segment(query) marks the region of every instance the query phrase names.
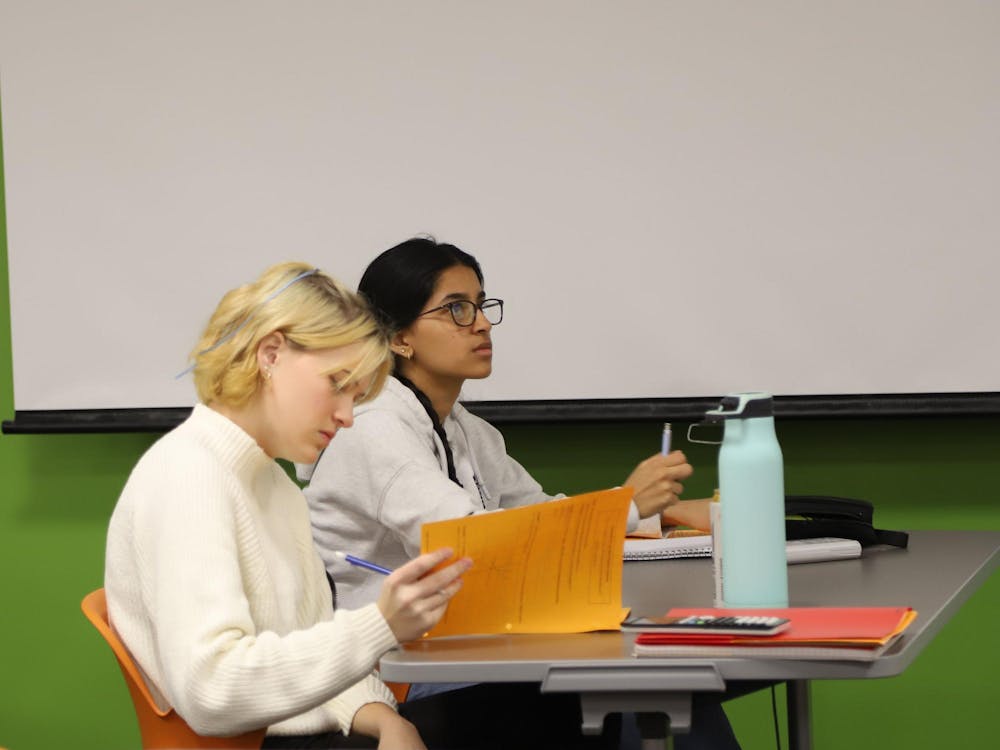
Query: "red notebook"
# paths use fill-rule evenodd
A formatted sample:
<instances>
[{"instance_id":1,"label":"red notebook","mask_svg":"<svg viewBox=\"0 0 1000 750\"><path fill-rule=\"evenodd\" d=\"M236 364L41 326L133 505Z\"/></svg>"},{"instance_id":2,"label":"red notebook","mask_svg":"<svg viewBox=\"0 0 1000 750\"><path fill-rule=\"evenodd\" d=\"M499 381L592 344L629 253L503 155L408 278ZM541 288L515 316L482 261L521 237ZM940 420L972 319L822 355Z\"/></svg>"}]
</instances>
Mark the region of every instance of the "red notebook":
<instances>
[{"instance_id":1,"label":"red notebook","mask_svg":"<svg viewBox=\"0 0 1000 750\"><path fill-rule=\"evenodd\" d=\"M858 648L883 646L902 632L918 614L910 607L804 607L799 608L749 609L675 608L666 613L670 617L701 614L722 615L770 615L788 618L791 622L786 630L770 636L759 636L688 633L668 633L660 631L643 631L636 636L636 645L692 644L697 645L809 646L849 646Z\"/></svg>"}]
</instances>

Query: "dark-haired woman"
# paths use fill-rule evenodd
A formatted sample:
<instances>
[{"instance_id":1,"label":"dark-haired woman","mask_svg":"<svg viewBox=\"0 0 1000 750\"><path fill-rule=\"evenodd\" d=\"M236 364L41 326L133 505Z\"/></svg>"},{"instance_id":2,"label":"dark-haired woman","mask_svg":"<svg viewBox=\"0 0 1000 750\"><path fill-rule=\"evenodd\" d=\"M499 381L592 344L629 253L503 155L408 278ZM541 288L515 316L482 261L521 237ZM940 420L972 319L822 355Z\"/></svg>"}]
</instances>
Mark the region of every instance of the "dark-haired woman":
<instances>
[{"instance_id":1,"label":"dark-haired woman","mask_svg":"<svg viewBox=\"0 0 1000 750\"><path fill-rule=\"evenodd\" d=\"M299 476L310 481L305 493L310 503L315 538L338 585L338 594L349 607L369 602L378 590L379 580L334 557L341 549L394 568L419 554L421 523L550 500L551 496L507 453L501 433L457 402L465 380L489 377L493 361L492 328L502 320L503 301L486 297L481 269L475 258L452 245L417 237L385 251L369 265L358 287L393 333L394 372L380 396L357 409L354 430L338 437L337 449L324 455L315 467L302 467ZM676 513L674 524L700 520L690 516L704 507L677 501L692 468L679 450L665 456L656 453L639 464L623 484L636 490L629 523L664 511Z\"/></svg>"},{"instance_id":2,"label":"dark-haired woman","mask_svg":"<svg viewBox=\"0 0 1000 750\"><path fill-rule=\"evenodd\" d=\"M419 555L421 523L520 506L552 499L518 462L508 455L501 433L457 402L465 380L489 377L492 369L492 328L502 320L503 301L485 296L482 270L474 257L454 246L426 238L413 238L383 252L367 267L358 288L392 332L394 372L377 398L357 408L354 429L337 436L336 450L327 451L315 466L300 466L300 478L310 481L306 489L316 542L346 606L360 606L373 600L378 590L379 578L341 562L334 553L344 550L393 568ZM700 501L677 502L692 468L679 450L665 456L657 454L640 462L623 484L635 489L629 524L634 526L640 518L662 513L668 522L705 527L708 506ZM738 747L723 713L716 702L709 702L709 720L701 719L693 734L681 739L678 747ZM498 688L484 685L452 691L452 701L469 692ZM425 695L425 686L414 686L409 699Z\"/></svg>"}]
</instances>

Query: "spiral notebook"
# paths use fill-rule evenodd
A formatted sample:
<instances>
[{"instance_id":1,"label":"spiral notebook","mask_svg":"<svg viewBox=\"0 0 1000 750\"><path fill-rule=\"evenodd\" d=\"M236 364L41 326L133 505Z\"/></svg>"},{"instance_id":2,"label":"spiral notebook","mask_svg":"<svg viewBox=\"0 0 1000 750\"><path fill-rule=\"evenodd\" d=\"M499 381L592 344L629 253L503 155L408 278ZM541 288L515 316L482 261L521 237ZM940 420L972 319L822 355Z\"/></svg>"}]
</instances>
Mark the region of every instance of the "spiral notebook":
<instances>
[{"instance_id":1,"label":"spiral notebook","mask_svg":"<svg viewBox=\"0 0 1000 750\"><path fill-rule=\"evenodd\" d=\"M664 537L657 539L626 538L623 556L625 560L664 559L702 557L710 557L712 553L712 540L710 535L695 536Z\"/></svg>"},{"instance_id":2,"label":"spiral notebook","mask_svg":"<svg viewBox=\"0 0 1000 750\"><path fill-rule=\"evenodd\" d=\"M710 535L666 537L658 539L625 539L623 557L625 561L709 557L712 553L712 541ZM826 537L809 539L791 540L786 542L787 563L792 564L854 558L861 556L861 545L857 540Z\"/></svg>"}]
</instances>

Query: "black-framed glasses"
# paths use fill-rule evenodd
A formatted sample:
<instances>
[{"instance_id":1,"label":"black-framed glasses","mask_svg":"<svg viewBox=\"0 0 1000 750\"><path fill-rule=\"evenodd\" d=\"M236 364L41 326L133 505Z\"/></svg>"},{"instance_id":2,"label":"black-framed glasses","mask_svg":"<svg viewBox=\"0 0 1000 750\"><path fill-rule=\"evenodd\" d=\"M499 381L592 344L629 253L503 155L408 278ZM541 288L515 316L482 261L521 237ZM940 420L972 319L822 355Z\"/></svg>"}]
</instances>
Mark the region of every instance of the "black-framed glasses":
<instances>
[{"instance_id":1,"label":"black-framed glasses","mask_svg":"<svg viewBox=\"0 0 1000 750\"><path fill-rule=\"evenodd\" d=\"M464 327L471 326L475 321L477 311L481 311L485 319L492 325L497 325L503 320L503 306L505 302L501 299L492 298L484 300L478 304L468 300L455 300L423 312L416 317L422 317L428 314L444 309L448 310L456 325Z\"/></svg>"}]
</instances>

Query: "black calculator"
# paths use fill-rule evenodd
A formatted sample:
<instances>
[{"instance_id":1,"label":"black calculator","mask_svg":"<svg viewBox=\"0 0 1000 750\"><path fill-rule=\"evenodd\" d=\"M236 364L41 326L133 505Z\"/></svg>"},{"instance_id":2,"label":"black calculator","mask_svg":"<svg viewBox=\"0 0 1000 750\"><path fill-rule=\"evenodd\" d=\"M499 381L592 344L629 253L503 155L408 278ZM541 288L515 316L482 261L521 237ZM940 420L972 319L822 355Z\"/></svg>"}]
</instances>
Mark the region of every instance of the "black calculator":
<instances>
[{"instance_id":1,"label":"black calculator","mask_svg":"<svg viewBox=\"0 0 1000 750\"><path fill-rule=\"evenodd\" d=\"M622 625L623 629L651 632L764 636L777 634L789 627L790 619L766 615L728 615L724 616L704 614L674 617L647 618L643 617L627 618Z\"/></svg>"}]
</instances>

